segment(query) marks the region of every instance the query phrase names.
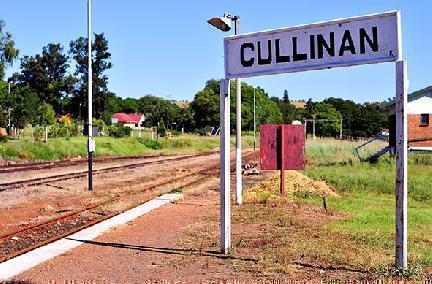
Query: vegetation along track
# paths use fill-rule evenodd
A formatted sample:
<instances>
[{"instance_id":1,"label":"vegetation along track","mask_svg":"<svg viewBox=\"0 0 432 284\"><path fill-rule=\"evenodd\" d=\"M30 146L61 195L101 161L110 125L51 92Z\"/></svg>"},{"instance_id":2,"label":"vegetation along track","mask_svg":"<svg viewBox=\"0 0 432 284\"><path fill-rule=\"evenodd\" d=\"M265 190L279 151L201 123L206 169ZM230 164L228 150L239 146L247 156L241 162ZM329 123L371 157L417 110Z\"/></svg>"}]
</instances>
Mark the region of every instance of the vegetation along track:
<instances>
[{"instance_id":1,"label":"vegetation along track","mask_svg":"<svg viewBox=\"0 0 432 284\"><path fill-rule=\"evenodd\" d=\"M0 236L0 263L57 240L117 215L138 205L136 204L127 207L126 209L110 211L101 207L112 204L127 196L138 195L165 186L182 182L187 181L180 186L175 187L175 189L183 189L204 181L219 172L219 164L204 169L173 178L167 181L147 186L139 191L133 190L124 192L122 196L118 196L112 197L100 202L90 205L85 208L76 211L41 223L32 225L14 232ZM257 153L256 152L245 155L244 161L249 161L257 157ZM233 171L234 167L230 169Z\"/></svg>"},{"instance_id":2,"label":"vegetation along track","mask_svg":"<svg viewBox=\"0 0 432 284\"><path fill-rule=\"evenodd\" d=\"M65 174L55 175L44 177L32 179L16 181L12 182L0 183L0 192L9 189L17 188L25 186L36 186L52 182L61 181L75 178L79 178L87 176L88 172L86 170L81 172L77 172ZM202 156L207 156L216 153L216 151L210 151L212 152L207 152L189 155L178 157L170 158L166 158L161 160L151 161L147 161L119 166L110 167L101 169L93 170L93 174L97 174L118 171L135 168L141 167L153 164L160 164L189 159ZM158 156L147 156L142 158L152 158ZM21 171L21 169L16 169L16 171ZM134 159L138 159L135 156Z\"/></svg>"}]
</instances>

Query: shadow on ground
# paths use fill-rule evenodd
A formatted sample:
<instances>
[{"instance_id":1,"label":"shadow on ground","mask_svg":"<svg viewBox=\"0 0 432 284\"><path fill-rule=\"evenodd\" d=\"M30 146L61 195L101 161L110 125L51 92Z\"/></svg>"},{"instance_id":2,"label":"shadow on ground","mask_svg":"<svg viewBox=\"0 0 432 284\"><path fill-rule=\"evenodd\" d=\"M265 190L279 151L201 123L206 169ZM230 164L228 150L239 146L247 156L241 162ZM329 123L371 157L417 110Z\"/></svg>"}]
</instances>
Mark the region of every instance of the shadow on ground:
<instances>
[{"instance_id":1,"label":"shadow on ground","mask_svg":"<svg viewBox=\"0 0 432 284\"><path fill-rule=\"evenodd\" d=\"M251 258L244 258L238 257L231 255L227 255L223 254L218 251L209 250L207 251L200 251L195 249L187 248L170 248L147 246L143 246L127 244L116 243L104 242L100 242L88 240L82 240L70 238L65 239L81 242L86 244L124 249L128 249L140 251L145 252L150 252L166 254L175 255L181 255L185 256L190 255L197 256L212 257L222 259L231 259L236 260L247 261L258 262L258 260Z\"/></svg>"}]
</instances>

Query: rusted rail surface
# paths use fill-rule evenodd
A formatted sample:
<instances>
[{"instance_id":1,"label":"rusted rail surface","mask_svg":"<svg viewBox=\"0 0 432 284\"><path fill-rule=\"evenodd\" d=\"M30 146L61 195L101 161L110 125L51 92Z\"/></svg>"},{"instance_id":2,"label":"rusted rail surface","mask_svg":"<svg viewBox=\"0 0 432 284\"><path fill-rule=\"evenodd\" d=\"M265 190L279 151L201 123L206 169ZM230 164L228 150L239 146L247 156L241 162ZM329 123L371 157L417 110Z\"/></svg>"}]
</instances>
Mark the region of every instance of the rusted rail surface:
<instances>
[{"instance_id":1,"label":"rusted rail surface","mask_svg":"<svg viewBox=\"0 0 432 284\"><path fill-rule=\"evenodd\" d=\"M79 165L84 165L88 162L87 159L69 159L71 160L48 161L35 162L27 163L15 164L11 164L4 166L0 167L0 174L5 173L9 173L19 171L29 171L49 169L55 168L76 166ZM149 159L153 158L164 157L169 157L170 155L161 154L159 155L139 155L131 156L109 157L101 157L95 158L92 160L96 163L101 162L112 162L126 160ZM209 151L205 153L214 153L218 151Z\"/></svg>"},{"instance_id":2,"label":"rusted rail surface","mask_svg":"<svg viewBox=\"0 0 432 284\"><path fill-rule=\"evenodd\" d=\"M75 178L79 178L87 176L88 172L86 170L81 172L76 172L67 174L55 175L44 177L26 180L14 181L15 182L0 183L0 192L5 190L10 189L26 186L36 186L45 184L50 182L54 182L66 180ZM119 166L110 167L96 170L93 170L93 174L98 174L110 172L136 168L141 167L152 164L161 164L175 161L179 161L198 157L211 155L217 152L204 152L206 153L201 153L178 157L162 159L162 160L139 162L141 163L135 163Z\"/></svg>"},{"instance_id":3,"label":"rusted rail surface","mask_svg":"<svg viewBox=\"0 0 432 284\"><path fill-rule=\"evenodd\" d=\"M122 213L127 210L135 206L116 212L102 215L93 213L93 215L99 216L95 219L79 220L83 212L91 212L120 200L122 198L136 194L141 194L148 191L171 184L177 183L192 177L197 176L199 177L180 186L175 189L184 189L201 182L213 176L212 173L217 173L219 169L218 164L206 168L202 170L197 171L171 179L167 181L148 186L140 190L131 190L124 192L122 196L117 196L113 198L90 205L84 208L48 221L32 225L14 232L0 236L0 247L16 239L29 240L30 244L22 244L15 250L12 246L12 251L6 255L0 255L0 263L62 238L66 236L86 228ZM38 238L35 236L42 233L47 234L49 226L64 226L68 228L65 231L59 230L60 232L40 241L33 241ZM245 155L245 162L258 156L256 152ZM235 170L234 166L231 166L231 172ZM75 226L70 227L73 221Z\"/></svg>"}]
</instances>

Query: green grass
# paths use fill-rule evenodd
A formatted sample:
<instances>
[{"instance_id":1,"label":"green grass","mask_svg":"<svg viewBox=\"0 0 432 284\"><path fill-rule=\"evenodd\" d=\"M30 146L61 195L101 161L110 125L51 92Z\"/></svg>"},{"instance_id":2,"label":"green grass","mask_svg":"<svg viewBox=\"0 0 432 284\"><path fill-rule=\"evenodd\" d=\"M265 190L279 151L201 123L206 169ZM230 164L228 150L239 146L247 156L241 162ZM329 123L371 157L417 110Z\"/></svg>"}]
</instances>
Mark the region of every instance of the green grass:
<instances>
[{"instance_id":1,"label":"green grass","mask_svg":"<svg viewBox=\"0 0 432 284\"><path fill-rule=\"evenodd\" d=\"M342 236L345 240L355 245L366 245L376 249L386 256L385 261L381 259L377 266L390 267L394 264L395 220L395 162L393 157L383 157L377 164L360 163L346 142L334 141L318 141L308 142L307 149L307 155L310 163L304 172L313 179L325 181L334 187L334 189L343 196L338 198L328 198L328 206L336 212L342 213L345 217L341 220L333 221L325 225L321 230L326 234L333 234ZM411 266L432 267L432 191L430 187L430 181L432 169L432 157L428 155L410 155L409 160L409 176L408 183L409 199L408 204L409 262ZM320 204L322 200L318 197L297 197L308 203Z\"/></svg>"},{"instance_id":2,"label":"green grass","mask_svg":"<svg viewBox=\"0 0 432 284\"><path fill-rule=\"evenodd\" d=\"M125 138L95 137L96 143L95 157L110 156L157 155L161 153L168 154L183 154L207 151L219 148L219 137L206 137L186 134L170 138L160 138L157 140L152 140L148 138L129 137ZM10 140L5 143L0 143L0 157L9 160L27 159L32 160L55 160L83 156L87 155L87 137L67 137L65 138L53 138L49 139L48 143L38 142L26 139L18 140ZM245 136L242 141L243 147L253 147L253 137ZM234 146L235 140L232 136L231 143Z\"/></svg>"}]
</instances>

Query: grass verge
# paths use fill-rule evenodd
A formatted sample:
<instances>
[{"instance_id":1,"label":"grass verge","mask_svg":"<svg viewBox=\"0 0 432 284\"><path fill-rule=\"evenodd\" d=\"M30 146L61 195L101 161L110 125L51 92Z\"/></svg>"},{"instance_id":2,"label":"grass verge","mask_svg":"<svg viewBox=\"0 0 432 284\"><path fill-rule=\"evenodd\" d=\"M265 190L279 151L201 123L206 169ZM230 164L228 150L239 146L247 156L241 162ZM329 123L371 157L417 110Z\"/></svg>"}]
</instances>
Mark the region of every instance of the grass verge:
<instances>
[{"instance_id":1,"label":"grass verge","mask_svg":"<svg viewBox=\"0 0 432 284\"><path fill-rule=\"evenodd\" d=\"M110 156L157 155L164 153L165 154L183 154L207 151L219 148L219 137L206 137L187 134L170 138L161 138L157 140L153 140L146 138L129 137L125 138L95 137L96 143L95 157ZM11 140L6 143L0 143L0 157L6 160L17 160L21 159L32 160L55 160L78 157L87 155L87 137L67 137L65 138L51 138L48 143L36 142L29 140ZM253 137L249 136L245 136L242 141L243 147L253 147ZM234 145L234 137L230 141Z\"/></svg>"}]
</instances>

